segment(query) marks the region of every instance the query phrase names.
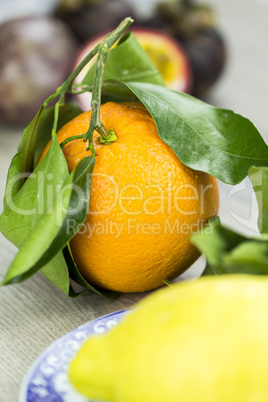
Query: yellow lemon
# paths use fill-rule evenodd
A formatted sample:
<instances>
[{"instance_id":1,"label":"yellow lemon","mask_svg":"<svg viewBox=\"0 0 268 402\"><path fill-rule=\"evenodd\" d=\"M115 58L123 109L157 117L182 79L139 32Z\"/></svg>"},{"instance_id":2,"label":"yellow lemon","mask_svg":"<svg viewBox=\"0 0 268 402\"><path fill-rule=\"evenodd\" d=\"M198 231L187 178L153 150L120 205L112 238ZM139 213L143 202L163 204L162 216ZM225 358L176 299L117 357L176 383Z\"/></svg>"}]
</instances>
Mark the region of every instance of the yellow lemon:
<instances>
[{"instance_id":1,"label":"yellow lemon","mask_svg":"<svg viewBox=\"0 0 268 402\"><path fill-rule=\"evenodd\" d=\"M268 402L268 349L267 345L268 335L268 279L264 277L230 275L223 277L203 277L194 282L190 281L160 289L141 301L136 308L115 328L106 334L93 337L86 341L71 364L69 374L71 381L78 390L89 398L106 401L119 402Z\"/></svg>"}]
</instances>

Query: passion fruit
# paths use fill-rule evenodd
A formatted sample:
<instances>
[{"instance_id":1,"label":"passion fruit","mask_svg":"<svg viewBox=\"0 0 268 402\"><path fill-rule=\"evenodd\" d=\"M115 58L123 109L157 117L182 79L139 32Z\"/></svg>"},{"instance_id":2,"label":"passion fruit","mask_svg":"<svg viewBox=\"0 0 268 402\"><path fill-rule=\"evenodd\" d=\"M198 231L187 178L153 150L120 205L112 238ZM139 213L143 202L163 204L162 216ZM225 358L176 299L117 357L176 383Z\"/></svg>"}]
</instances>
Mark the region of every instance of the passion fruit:
<instances>
[{"instance_id":1,"label":"passion fruit","mask_svg":"<svg viewBox=\"0 0 268 402\"><path fill-rule=\"evenodd\" d=\"M167 87L182 92L191 92L192 74L190 64L185 51L178 41L159 30L153 29L149 29L142 27L131 29L134 34L151 59L153 63L160 73ZM101 35L85 43L81 48L78 54L74 67L75 68L92 49L103 39L105 35ZM88 110L90 103L91 95L87 92L76 96L80 107L84 110ZM80 83L83 79L94 61L91 61L77 77L76 83Z\"/></svg>"},{"instance_id":2,"label":"passion fruit","mask_svg":"<svg viewBox=\"0 0 268 402\"><path fill-rule=\"evenodd\" d=\"M67 27L60 21L47 17L25 17L7 21L0 26L0 118L2 122L23 125L29 123L36 113L39 107L47 97L53 93L62 82L66 79L70 72L74 57L77 51L77 43Z\"/></svg>"}]
</instances>

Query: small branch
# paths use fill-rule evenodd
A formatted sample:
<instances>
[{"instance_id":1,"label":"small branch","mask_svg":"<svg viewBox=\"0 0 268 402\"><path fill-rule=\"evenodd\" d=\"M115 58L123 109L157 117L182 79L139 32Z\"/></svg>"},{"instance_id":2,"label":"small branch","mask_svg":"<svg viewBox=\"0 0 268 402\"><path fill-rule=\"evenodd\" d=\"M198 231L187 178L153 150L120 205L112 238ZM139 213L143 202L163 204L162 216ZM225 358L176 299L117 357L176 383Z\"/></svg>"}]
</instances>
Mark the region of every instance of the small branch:
<instances>
[{"instance_id":1,"label":"small branch","mask_svg":"<svg viewBox=\"0 0 268 402\"><path fill-rule=\"evenodd\" d=\"M75 69L63 84L62 87L64 93L66 93L70 88L73 82L78 75L93 57L98 53L99 49L99 45L103 43L107 43L109 50L112 46L121 36L128 28L133 22L132 18L129 17L124 19L114 31L110 33L93 49L90 52Z\"/></svg>"},{"instance_id":2,"label":"small branch","mask_svg":"<svg viewBox=\"0 0 268 402\"><path fill-rule=\"evenodd\" d=\"M104 72L108 54L110 49L128 27L133 21L132 19L126 18L113 32L107 35L104 39L98 46L98 52L99 52L97 60L92 93L92 100L91 105L92 113L89 128L85 136L84 142L88 141L89 147L92 143L94 129L100 134L99 141L102 144L107 144L116 141L117 137L114 130L107 130L103 124L101 120L100 114L101 94Z\"/></svg>"},{"instance_id":3,"label":"small branch","mask_svg":"<svg viewBox=\"0 0 268 402\"><path fill-rule=\"evenodd\" d=\"M65 139L65 140L61 142L60 147L63 149L64 146L68 143L74 140L79 139L83 139L85 138L85 134L81 134L83 135L78 135L69 137Z\"/></svg>"},{"instance_id":4,"label":"small branch","mask_svg":"<svg viewBox=\"0 0 268 402\"><path fill-rule=\"evenodd\" d=\"M88 150L93 148L92 140L94 129L98 131L104 140L111 140L115 134L108 131L103 125L100 118L100 114L101 90L106 60L110 49L133 22L132 18L129 17L124 19L114 31L110 33L93 49L89 53L75 69L58 90L57 95L59 95L59 99L55 105L54 114L54 120L53 124L52 135L56 134L59 114L59 109L64 102L64 97L67 92L72 92L72 86L73 82L78 75L93 57L99 52L96 69L93 87L92 106L92 116L89 130L85 135L84 141L89 141Z\"/></svg>"},{"instance_id":5,"label":"small branch","mask_svg":"<svg viewBox=\"0 0 268 402\"><path fill-rule=\"evenodd\" d=\"M59 112L59 104L58 101L55 105L54 110L54 118L52 132L52 136L55 135L56 135L58 122Z\"/></svg>"},{"instance_id":6,"label":"small branch","mask_svg":"<svg viewBox=\"0 0 268 402\"><path fill-rule=\"evenodd\" d=\"M72 85L72 86L68 91L69 94L76 95L81 94L87 91L92 93L93 85L81 84L74 84L76 85Z\"/></svg>"},{"instance_id":7,"label":"small branch","mask_svg":"<svg viewBox=\"0 0 268 402\"><path fill-rule=\"evenodd\" d=\"M49 103L51 101L58 96L59 96L60 92L61 94L62 86L61 86L57 88L56 92L48 97L44 102L42 106L42 107L46 108L46 107Z\"/></svg>"},{"instance_id":8,"label":"small branch","mask_svg":"<svg viewBox=\"0 0 268 402\"><path fill-rule=\"evenodd\" d=\"M106 36L103 41L104 42L106 42L109 48L110 49L122 35L129 27L134 21L132 18L128 17L129 18L126 18L120 23L116 29L107 35Z\"/></svg>"},{"instance_id":9,"label":"small branch","mask_svg":"<svg viewBox=\"0 0 268 402\"><path fill-rule=\"evenodd\" d=\"M99 46L99 53L98 58L96 64L96 69L94 78L94 82L92 94L92 100L91 104L92 112L89 128L85 136L84 142L92 143L93 133L95 128L104 139L109 138L110 134L108 130L104 126L101 121L100 114L101 92L103 78L105 67L106 62L109 50L107 43L101 43Z\"/></svg>"}]
</instances>

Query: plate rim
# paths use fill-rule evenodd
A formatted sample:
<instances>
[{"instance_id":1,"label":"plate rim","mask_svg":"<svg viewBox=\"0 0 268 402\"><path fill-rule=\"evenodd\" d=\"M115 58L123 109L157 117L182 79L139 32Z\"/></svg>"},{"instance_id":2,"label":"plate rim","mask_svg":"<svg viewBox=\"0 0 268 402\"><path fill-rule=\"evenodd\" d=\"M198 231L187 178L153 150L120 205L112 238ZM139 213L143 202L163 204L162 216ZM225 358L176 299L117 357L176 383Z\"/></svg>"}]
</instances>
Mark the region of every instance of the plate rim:
<instances>
[{"instance_id":1,"label":"plate rim","mask_svg":"<svg viewBox=\"0 0 268 402\"><path fill-rule=\"evenodd\" d=\"M27 388L30 379L32 375L39 363L39 362L49 351L51 349L59 342L61 342L63 338L68 337L72 332L78 331L82 329L90 323L100 320L105 319L126 313L128 311L132 310L132 308L126 308L119 310L97 317L82 324L67 332L55 340L48 346L37 356L29 367L24 376L19 390L18 402L27 402Z\"/></svg>"}]
</instances>

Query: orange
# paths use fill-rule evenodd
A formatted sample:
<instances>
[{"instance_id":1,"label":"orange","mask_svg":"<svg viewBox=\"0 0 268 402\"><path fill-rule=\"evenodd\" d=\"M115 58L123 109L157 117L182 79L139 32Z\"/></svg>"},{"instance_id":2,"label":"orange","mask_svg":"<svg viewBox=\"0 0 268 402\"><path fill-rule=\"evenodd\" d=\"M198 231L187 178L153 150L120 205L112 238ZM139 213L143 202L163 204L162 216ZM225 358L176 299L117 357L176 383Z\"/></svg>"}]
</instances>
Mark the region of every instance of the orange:
<instances>
[{"instance_id":1,"label":"orange","mask_svg":"<svg viewBox=\"0 0 268 402\"><path fill-rule=\"evenodd\" d=\"M70 243L73 256L79 270L86 280L92 284L106 289L123 292L140 292L153 289L163 285L163 280L171 280L187 269L200 256L197 250L190 242L191 234L202 227L209 218L217 214L219 205L218 185L215 178L206 173L193 170L183 165L171 148L160 139L154 121L143 105L136 103L116 103L110 102L101 106L101 119L107 130L114 129L118 140L109 145L102 145L97 142L98 133L94 132L93 144L97 154L92 180L90 204L86 220L83 226ZM81 114L69 122L57 132L59 143L71 136L85 133L89 127L91 111ZM82 158L90 153L82 139L77 139L66 144L63 150L70 172ZM49 144L42 153L41 159L48 150Z\"/></svg>"}]
</instances>

